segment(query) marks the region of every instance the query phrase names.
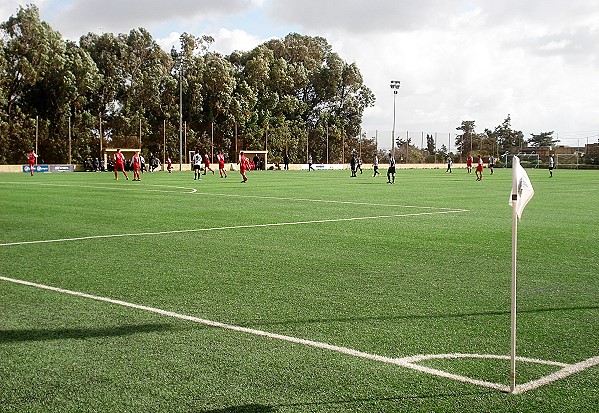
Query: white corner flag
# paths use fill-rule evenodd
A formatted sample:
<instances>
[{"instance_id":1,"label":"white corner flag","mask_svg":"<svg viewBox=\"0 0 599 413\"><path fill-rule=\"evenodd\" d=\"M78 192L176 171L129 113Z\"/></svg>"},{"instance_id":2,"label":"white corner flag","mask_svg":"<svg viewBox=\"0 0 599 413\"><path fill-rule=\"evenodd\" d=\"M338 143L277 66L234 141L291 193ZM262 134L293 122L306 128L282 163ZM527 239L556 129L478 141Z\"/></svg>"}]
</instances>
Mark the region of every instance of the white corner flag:
<instances>
[{"instance_id":1,"label":"white corner flag","mask_svg":"<svg viewBox=\"0 0 599 413\"><path fill-rule=\"evenodd\" d=\"M517 224L522 215L523 210L534 194L534 190L527 174L521 165L518 157L514 155L512 166L512 190L509 203L512 207L512 272L511 295L511 361L510 384L510 390L513 394L516 388L516 313L517 257Z\"/></svg>"},{"instance_id":2,"label":"white corner flag","mask_svg":"<svg viewBox=\"0 0 599 413\"><path fill-rule=\"evenodd\" d=\"M521 219L522 213L524 208L527 204L534 194L534 190L527 174L523 167L520 165L520 161L518 157L514 155L512 166L512 192L510 197L509 204L511 207L515 201L516 203L517 218Z\"/></svg>"}]
</instances>

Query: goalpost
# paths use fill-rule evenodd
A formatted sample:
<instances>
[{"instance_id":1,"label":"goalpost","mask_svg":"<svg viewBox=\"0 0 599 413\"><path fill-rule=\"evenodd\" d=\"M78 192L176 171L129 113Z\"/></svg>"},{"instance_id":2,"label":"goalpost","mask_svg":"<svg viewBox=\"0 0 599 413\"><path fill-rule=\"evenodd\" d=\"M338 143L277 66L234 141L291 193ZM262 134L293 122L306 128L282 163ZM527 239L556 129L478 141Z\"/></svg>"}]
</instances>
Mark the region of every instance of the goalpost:
<instances>
[{"instance_id":1,"label":"goalpost","mask_svg":"<svg viewBox=\"0 0 599 413\"><path fill-rule=\"evenodd\" d=\"M555 167L558 168L577 169L580 162L580 157L578 152L573 154L557 154L556 157Z\"/></svg>"},{"instance_id":2,"label":"goalpost","mask_svg":"<svg viewBox=\"0 0 599 413\"><path fill-rule=\"evenodd\" d=\"M535 153L529 154L519 153L516 155L520 160L520 164L525 168L537 168L539 167L541 163L539 155Z\"/></svg>"}]
</instances>

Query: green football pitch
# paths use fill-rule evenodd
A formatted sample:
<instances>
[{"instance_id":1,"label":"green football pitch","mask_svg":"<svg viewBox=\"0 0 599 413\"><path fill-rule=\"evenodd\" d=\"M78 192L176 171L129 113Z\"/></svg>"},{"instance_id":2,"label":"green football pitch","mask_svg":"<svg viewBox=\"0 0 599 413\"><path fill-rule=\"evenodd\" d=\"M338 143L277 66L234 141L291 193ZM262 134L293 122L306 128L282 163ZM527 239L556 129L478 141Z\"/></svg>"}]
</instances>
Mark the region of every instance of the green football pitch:
<instances>
[{"instance_id":1,"label":"green football pitch","mask_svg":"<svg viewBox=\"0 0 599 413\"><path fill-rule=\"evenodd\" d=\"M0 411L5 412L445 412L592 412L599 406L599 259L598 254L599 172L556 170L552 179L546 170L527 170L536 192L518 225L517 394L506 393L510 380L511 214L511 169L499 169L479 182L464 170L399 170L393 185L387 184L385 175L373 178L370 171L351 179L348 171L265 171L248 173L249 182L241 185L239 173L231 172L226 179L210 174L195 182L192 172L144 174L140 183L105 173L0 174Z\"/></svg>"}]
</instances>

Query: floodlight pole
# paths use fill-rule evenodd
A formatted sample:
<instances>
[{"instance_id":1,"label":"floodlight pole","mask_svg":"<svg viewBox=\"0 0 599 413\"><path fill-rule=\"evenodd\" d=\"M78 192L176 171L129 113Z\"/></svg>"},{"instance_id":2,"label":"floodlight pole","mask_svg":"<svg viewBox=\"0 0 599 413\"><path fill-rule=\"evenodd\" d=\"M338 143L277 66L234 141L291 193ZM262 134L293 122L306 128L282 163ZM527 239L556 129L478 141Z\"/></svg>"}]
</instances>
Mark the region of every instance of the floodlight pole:
<instances>
[{"instance_id":1,"label":"floodlight pole","mask_svg":"<svg viewBox=\"0 0 599 413\"><path fill-rule=\"evenodd\" d=\"M329 134L328 123L328 119L327 117L326 134L326 154L327 164L329 164Z\"/></svg>"},{"instance_id":2,"label":"floodlight pole","mask_svg":"<svg viewBox=\"0 0 599 413\"><path fill-rule=\"evenodd\" d=\"M180 157L179 161L180 165L180 171L182 171L182 165L183 149L182 145L183 135L183 123L182 100L183 96L182 89L183 67L183 57L181 57L179 72L180 99L179 106L179 134L180 146L179 144L180 153L179 151Z\"/></svg>"},{"instance_id":3,"label":"floodlight pole","mask_svg":"<svg viewBox=\"0 0 599 413\"><path fill-rule=\"evenodd\" d=\"M72 150L71 152L72 146L72 142L71 123L71 115L69 115L68 122L68 128L69 146L69 165L72 165Z\"/></svg>"},{"instance_id":4,"label":"floodlight pole","mask_svg":"<svg viewBox=\"0 0 599 413\"><path fill-rule=\"evenodd\" d=\"M394 95L393 104L393 120L392 141L392 149L391 151L393 156L395 156L395 140L396 112L396 96L398 92L397 90L400 88L400 81L391 80L390 86L393 91L393 97Z\"/></svg>"},{"instance_id":5,"label":"floodlight pole","mask_svg":"<svg viewBox=\"0 0 599 413\"><path fill-rule=\"evenodd\" d=\"M38 150L39 132L39 116L36 115L36 123L35 142L35 154L38 154ZM37 166L37 158L35 158L35 163Z\"/></svg>"}]
</instances>

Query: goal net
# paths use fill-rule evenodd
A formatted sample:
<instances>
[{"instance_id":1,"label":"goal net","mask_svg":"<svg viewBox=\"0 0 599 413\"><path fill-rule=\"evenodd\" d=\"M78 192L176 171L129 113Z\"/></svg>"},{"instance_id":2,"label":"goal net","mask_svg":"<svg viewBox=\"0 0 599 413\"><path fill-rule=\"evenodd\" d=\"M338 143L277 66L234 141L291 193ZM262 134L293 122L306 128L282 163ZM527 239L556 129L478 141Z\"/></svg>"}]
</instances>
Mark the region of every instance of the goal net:
<instances>
[{"instance_id":1,"label":"goal net","mask_svg":"<svg viewBox=\"0 0 599 413\"><path fill-rule=\"evenodd\" d=\"M556 168L569 168L574 169L578 167L580 160L579 153L573 154L556 154L556 160L555 164Z\"/></svg>"},{"instance_id":2,"label":"goal net","mask_svg":"<svg viewBox=\"0 0 599 413\"><path fill-rule=\"evenodd\" d=\"M520 160L520 164L525 168L538 168L540 164L540 159L538 154L529 154L519 153L516 155Z\"/></svg>"}]
</instances>

